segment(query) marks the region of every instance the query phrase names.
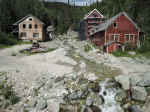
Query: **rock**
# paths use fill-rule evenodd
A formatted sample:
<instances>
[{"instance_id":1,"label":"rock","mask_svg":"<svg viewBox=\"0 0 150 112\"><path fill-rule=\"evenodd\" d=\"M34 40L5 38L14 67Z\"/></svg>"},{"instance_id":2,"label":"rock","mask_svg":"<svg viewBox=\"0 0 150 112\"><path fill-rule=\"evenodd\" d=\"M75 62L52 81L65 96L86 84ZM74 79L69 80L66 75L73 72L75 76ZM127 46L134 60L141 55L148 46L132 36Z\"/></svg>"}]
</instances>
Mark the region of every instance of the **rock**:
<instances>
[{"instance_id":1,"label":"rock","mask_svg":"<svg viewBox=\"0 0 150 112\"><path fill-rule=\"evenodd\" d=\"M134 55L132 56L136 55L136 52L131 51L127 53L130 55Z\"/></svg>"},{"instance_id":2,"label":"rock","mask_svg":"<svg viewBox=\"0 0 150 112\"><path fill-rule=\"evenodd\" d=\"M134 75L134 76L130 78L131 87L132 86L137 86L137 84L140 80L141 81L142 78L138 75Z\"/></svg>"},{"instance_id":3,"label":"rock","mask_svg":"<svg viewBox=\"0 0 150 112\"><path fill-rule=\"evenodd\" d=\"M88 86L88 88L92 90L94 92L100 92L101 87L100 87L98 82L90 82Z\"/></svg>"},{"instance_id":4,"label":"rock","mask_svg":"<svg viewBox=\"0 0 150 112\"><path fill-rule=\"evenodd\" d=\"M37 100L35 99L31 99L29 100L27 105L29 106L27 107L34 108L36 106L37 102Z\"/></svg>"},{"instance_id":5,"label":"rock","mask_svg":"<svg viewBox=\"0 0 150 112\"><path fill-rule=\"evenodd\" d=\"M81 112L101 112L101 110L98 106L92 105L93 106L88 107L90 106L83 106Z\"/></svg>"},{"instance_id":6,"label":"rock","mask_svg":"<svg viewBox=\"0 0 150 112\"><path fill-rule=\"evenodd\" d=\"M146 79L144 79L140 81L137 83L137 86L144 87L150 87L150 80Z\"/></svg>"},{"instance_id":7,"label":"rock","mask_svg":"<svg viewBox=\"0 0 150 112\"><path fill-rule=\"evenodd\" d=\"M135 105L131 106L128 108L128 110L130 112L143 112L141 108L139 106Z\"/></svg>"},{"instance_id":8,"label":"rock","mask_svg":"<svg viewBox=\"0 0 150 112\"><path fill-rule=\"evenodd\" d=\"M88 97L86 101L86 105L88 106L92 106L94 101L92 98Z\"/></svg>"},{"instance_id":9,"label":"rock","mask_svg":"<svg viewBox=\"0 0 150 112\"><path fill-rule=\"evenodd\" d=\"M85 62L81 61L79 67L80 65L80 69L85 69L86 67L86 66Z\"/></svg>"},{"instance_id":10,"label":"rock","mask_svg":"<svg viewBox=\"0 0 150 112\"><path fill-rule=\"evenodd\" d=\"M116 94L115 99L117 102L123 102L123 101L127 96L125 92L126 91L121 90L123 91L120 91Z\"/></svg>"},{"instance_id":11,"label":"rock","mask_svg":"<svg viewBox=\"0 0 150 112\"><path fill-rule=\"evenodd\" d=\"M147 99L143 107L143 109L144 111L142 112L150 112L150 96L148 97L147 98Z\"/></svg>"},{"instance_id":12,"label":"rock","mask_svg":"<svg viewBox=\"0 0 150 112\"><path fill-rule=\"evenodd\" d=\"M132 98L135 100L141 101L145 101L147 96L147 93L144 87L140 87L136 86L134 87L132 87L131 90Z\"/></svg>"},{"instance_id":13,"label":"rock","mask_svg":"<svg viewBox=\"0 0 150 112\"><path fill-rule=\"evenodd\" d=\"M86 74L84 75L86 79L88 79L90 81L94 81L98 79L98 77L93 73L89 73L91 74Z\"/></svg>"},{"instance_id":14,"label":"rock","mask_svg":"<svg viewBox=\"0 0 150 112\"><path fill-rule=\"evenodd\" d=\"M40 98L37 103L37 106L36 106L38 110L42 110L46 108L47 106L47 102L44 98Z\"/></svg>"},{"instance_id":15,"label":"rock","mask_svg":"<svg viewBox=\"0 0 150 112\"><path fill-rule=\"evenodd\" d=\"M63 78L65 77L58 77L55 79L55 83L59 82L65 79Z\"/></svg>"},{"instance_id":16,"label":"rock","mask_svg":"<svg viewBox=\"0 0 150 112\"><path fill-rule=\"evenodd\" d=\"M87 100L90 99L92 99L94 105L97 106L98 106L104 103L104 99L103 96L102 96L97 93L92 92L88 95Z\"/></svg>"},{"instance_id":17,"label":"rock","mask_svg":"<svg viewBox=\"0 0 150 112\"><path fill-rule=\"evenodd\" d=\"M125 75L127 76L121 75L116 77L115 76L115 80L121 84L123 89L126 90L130 89L130 76Z\"/></svg>"},{"instance_id":18,"label":"rock","mask_svg":"<svg viewBox=\"0 0 150 112\"><path fill-rule=\"evenodd\" d=\"M72 93L69 95L68 96L69 99L72 100L85 99L86 98L88 94L88 90L86 91L76 91Z\"/></svg>"},{"instance_id":19,"label":"rock","mask_svg":"<svg viewBox=\"0 0 150 112\"><path fill-rule=\"evenodd\" d=\"M97 106L94 105L90 107L92 111L93 112L101 112L101 109Z\"/></svg>"},{"instance_id":20,"label":"rock","mask_svg":"<svg viewBox=\"0 0 150 112\"><path fill-rule=\"evenodd\" d=\"M141 75L141 81L140 79L137 83L137 86L146 87L150 87L150 76L148 72L147 74Z\"/></svg>"}]
</instances>

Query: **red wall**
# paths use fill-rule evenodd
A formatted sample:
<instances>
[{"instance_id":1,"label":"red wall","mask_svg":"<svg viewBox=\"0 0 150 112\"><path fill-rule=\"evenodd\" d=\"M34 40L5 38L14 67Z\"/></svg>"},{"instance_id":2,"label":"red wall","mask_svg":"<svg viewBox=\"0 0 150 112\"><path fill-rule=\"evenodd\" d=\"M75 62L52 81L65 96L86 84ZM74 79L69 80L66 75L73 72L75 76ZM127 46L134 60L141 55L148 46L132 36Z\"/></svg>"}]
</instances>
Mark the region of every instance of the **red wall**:
<instances>
[{"instance_id":1,"label":"red wall","mask_svg":"<svg viewBox=\"0 0 150 112\"><path fill-rule=\"evenodd\" d=\"M138 30L126 16L122 15L115 20L116 24L117 22L117 28L114 27L114 24L110 25L106 32L106 42L110 41L109 40L110 34L120 34L120 41L121 43L125 43L126 41L124 40L126 40L124 35L127 34L135 34L135 42L133 43L136 47L137 46L138 34L139 31Z\"/></svg>"}]
</instances>

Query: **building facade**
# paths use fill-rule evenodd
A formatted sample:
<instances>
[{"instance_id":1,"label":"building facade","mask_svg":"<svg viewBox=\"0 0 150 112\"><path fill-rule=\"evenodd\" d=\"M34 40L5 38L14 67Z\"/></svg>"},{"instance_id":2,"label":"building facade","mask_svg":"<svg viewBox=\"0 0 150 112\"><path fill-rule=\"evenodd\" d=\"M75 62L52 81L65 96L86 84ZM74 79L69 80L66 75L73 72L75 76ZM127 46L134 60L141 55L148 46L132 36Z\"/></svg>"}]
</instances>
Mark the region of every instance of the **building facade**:
<instances>
[{"instance_id":1,"label":"building facade","mask_svg":"<svg viewBox=\"0 0 150 112\"><path fill-rule=\"evenodd\" d=\"M89 39L89 30L96 26L97 26L102 23L104 16L96 9L95 9L93 10L89 13L86 15L85 16L83 20L81 21L80 26L80 31L83 31L81 33L85 32L83 33L85 34L79 34L83 36L81 37L84 38L83 40Z\"/></svg>"},{"instance_id":2,"label":"building facade","mask_svg":"<svg viewBox=\"0 0 150 112\"><path fill-rule=\"evenodd\" d=\"M138 47L139 41L140 28L137 25L124 11L109 19L97 26L91 29L90 28L89 35L90 40L96 44L96 45L101 47L104 48L104 51L111 53L118 50L119 49L124 49L124 46L129 44L136 48Z\"/></svg>"},{"instance_id":3,"label":"building facade","mask_svg":"<svg viewBox=\"0 0 150 112\"><path fill-rule=\"evenodd\" d=\"M13 25L19 26L18 27L18 36L20 37L17 37L21 40L36 40L41 41L45 40L44 25L44 23L37 18L31 15L29 15L25 17L20 20Z\"/></svg>"}]
</instances>

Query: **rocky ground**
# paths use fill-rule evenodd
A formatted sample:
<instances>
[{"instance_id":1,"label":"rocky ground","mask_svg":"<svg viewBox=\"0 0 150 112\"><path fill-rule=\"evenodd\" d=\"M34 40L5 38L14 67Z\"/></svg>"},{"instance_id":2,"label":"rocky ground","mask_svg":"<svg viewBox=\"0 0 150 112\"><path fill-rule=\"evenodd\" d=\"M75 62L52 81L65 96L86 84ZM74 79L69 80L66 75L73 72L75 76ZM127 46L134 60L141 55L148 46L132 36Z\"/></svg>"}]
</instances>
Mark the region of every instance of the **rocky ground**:
<instances>
[{"instance_id":1,"label":"rocky ground","mask_svg":"<svg viewBox=\"0 0 150 112\"><path fill-rule=\"evenodd\" d=\"M17 95L20 99L19 102L5 109L3 105L4 104L0 104L4 108L6 112L67 112L65 111L74 112L118 112L150 112L150 107L149 109L150 101L150 75L149 77L150 69L150 61L142 57L132 58L123 57L119 58L109 54L102 53L101 50L95 47L90 43L85 41L81 42L76 39L78 33L72 32L62 35L58 36L55 40L48 42L40 43L40 45L50 48L56 49L47 53L40 53L32 55L28 55L20 53L19 51L29 47L32 45L18 45L11 48L7 48L0 51L0 74L5 74L3 80L7 80L8 84L13 85L13 89Z\"/></svg>"}]
</instances>

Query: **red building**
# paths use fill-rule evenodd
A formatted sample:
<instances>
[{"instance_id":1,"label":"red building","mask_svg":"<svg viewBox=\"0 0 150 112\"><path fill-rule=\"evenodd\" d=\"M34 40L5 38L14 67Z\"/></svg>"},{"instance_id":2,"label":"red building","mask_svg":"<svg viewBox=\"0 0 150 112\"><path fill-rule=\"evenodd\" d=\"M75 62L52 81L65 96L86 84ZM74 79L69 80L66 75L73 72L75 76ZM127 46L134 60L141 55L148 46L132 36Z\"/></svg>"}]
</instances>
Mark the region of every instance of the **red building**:
<instances>
[{"instance_id":1,"label":"red building","mask_svg":"<svg viewBox=\"0 0 150 112\"><path fill-rule=\"evenodd\" d=\"M111 53L119 49L124 49L125 45L127 45L129 44L136 48L138 47L139 43L139 39L140 29L137 25L125 12L122 12L107 20L99 25L94 27L89 30L89 39L95 43L98 46L102 47L106 52Z\"/></svg>"},{"instance_id":2,"label":"red building","mask_svg":"<svg viewBox=\"0 0 150 112\"><path fill-rule=\"evenodd\" d=\"M89 35L89 30L92 28L101 24L103 20L104 16L96 9L94 9L94 10L87 14L84 18L83 23L84 21L84 25L85 31L84 30L85 33L85 38L88 39Z\"/></svg>"}]
</instances>

